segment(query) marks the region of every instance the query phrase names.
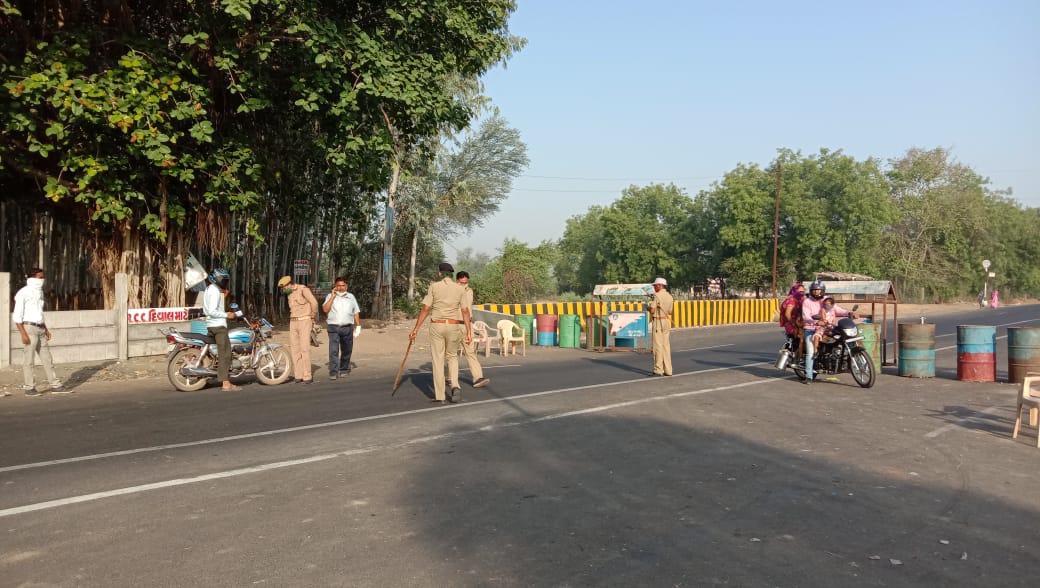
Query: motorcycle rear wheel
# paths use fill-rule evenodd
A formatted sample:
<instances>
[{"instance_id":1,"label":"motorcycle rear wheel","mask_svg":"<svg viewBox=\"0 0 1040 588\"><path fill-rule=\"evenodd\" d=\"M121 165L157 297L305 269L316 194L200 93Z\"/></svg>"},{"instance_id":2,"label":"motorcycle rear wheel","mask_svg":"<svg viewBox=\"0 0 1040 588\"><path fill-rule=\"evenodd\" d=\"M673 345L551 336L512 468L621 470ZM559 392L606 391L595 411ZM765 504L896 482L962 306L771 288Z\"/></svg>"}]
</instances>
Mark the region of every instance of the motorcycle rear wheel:
<instances>
[{"instance_id":1,"label":"motorcycle rear wheel","mask_svg":"<svg viewBox=\"0 0 1040 588\"><path fill-rule=\"evenodd\" d=\"M801 381L806 381L806 373L804 365L804 358L801 359L796 359L792 367L795 374L797 378Z\"/></svg>"},{"instance_id":2,"label":"motorcycle rear wheel","mask_svg":"<svg viewBox=\"0 0 1040 588\"><path fill-rule=\"evenodd\" d=\"M286 381L292 375L291 357L288 351L283 347L279 347L260 354L259 364L255 370L256 375L259 381L267 385L273 385L280 384Z\"/></svg>"},{"instance_id":3,"label":"motorcycle rear wheel","mask_svg":"<svg viewBox=\"0 0 1040 588\"><path fill-rule=\"evenodd\" d=\"M856 348L851 350L849 369L855 381L863 388L869 388L874 385L876 377L875 368L872 359L865 349L860 348Z\"/></svg>"},{"instance_id":4,"label":"motorcycle rear wheel","mask_svg":"<svg viewBox=\"0 0 1040 588\"><path fill-rule=\"evenodd\" d=\"M175 354L169 362L167 371L169 380L174 387L181 391L190 392L200 390L206 386L209 378L204 377L184 376L180 371L182 367L214 368L214 362L212 357L207 357L200 365L198 363L201 350L196 348L185 348Z\"/></svg>"}]
</instances>

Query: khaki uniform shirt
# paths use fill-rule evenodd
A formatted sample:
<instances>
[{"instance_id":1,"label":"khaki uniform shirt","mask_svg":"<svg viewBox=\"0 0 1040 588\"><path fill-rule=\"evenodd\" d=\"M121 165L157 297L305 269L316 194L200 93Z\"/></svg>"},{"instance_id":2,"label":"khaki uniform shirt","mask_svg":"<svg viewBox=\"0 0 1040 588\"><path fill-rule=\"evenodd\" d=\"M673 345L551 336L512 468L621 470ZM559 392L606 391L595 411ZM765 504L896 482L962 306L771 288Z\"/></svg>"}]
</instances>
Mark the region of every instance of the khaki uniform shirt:
<instances>
[{"instance_id":1,"label":"khaki uniform shirt","mask_svg":"<svg viewBox=\"0 0 1040 588\"><path fill-rule=\"evenodd\" d=\"M307 317L312 318L317 315L318 309L318 302L310 290L305 286L299 286L287 297L291 319Z\"/></svg>"},{"instance_id":2,"label":"khaki uniform shirt","mask_svg":"<svg viewBox=\"0 0 1040 588\"><path fill-rule=\"evenodd\" d=\"M428 292L421 303L430 307L430 320L463 320L461 310L464 300L465 292L464 287L456 283L449 277L445 277L441 281L432 283Z\"/></svg>"},{"instance_id":3,"label":"khaki uniform shirt","mask_svg":"<svg viewBox=\"0 0 1040 588\"><path fill-rule=\"evenodd\" d=\"M462 304L462 308L468 308L472 307L474 299L474 294L472 289L467 285L464 286L464 296Z\"/></svg>"},{"instance_id":4,"label":"khaki uniform shirt","mask_svg":"<svg viewBox=\"0 0 1040 588\"><path fill-rule=\"evenodd\" d=\"M650 304L650 314L653 319L670 319L674 304L674 300L671 294L666 289L662 289L655 293L653 299Z\"/></svg>"}]
</instances>

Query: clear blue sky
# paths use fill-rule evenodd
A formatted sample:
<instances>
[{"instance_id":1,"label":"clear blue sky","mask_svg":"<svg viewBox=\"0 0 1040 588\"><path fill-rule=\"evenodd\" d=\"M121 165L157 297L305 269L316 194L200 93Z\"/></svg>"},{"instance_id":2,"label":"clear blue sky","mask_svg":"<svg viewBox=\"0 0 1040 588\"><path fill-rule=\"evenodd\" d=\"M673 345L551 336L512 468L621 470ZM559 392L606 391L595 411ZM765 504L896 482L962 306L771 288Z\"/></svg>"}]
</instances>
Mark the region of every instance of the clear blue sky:
<instances>
[{"instance_id":1,"label":"clear blue sky","mask_svg":"<svg viewBox=\"0 0 1040 588\"><path fill-rule=\"evenodd\" d=\"M840 150L859 159L875 156L885 161L902 156L911 147L951 149L955 158L992 180L992 188L1013 188L1013 198L1027 206L1040 208L1040 0L819 2L717 1L522 0L510 23L511 33L527 38L529 44L504 67L495 68L485 79L487 93L527 144L530 165L496 215L470 234L453 239L446 253L466 247L495 256L507 236L532 244L562 237L565 220L597 204L610 205L626 186L672 182L684 188L691 197L740 163L768 164L782 146L813 155L822 147Z\"/></svg>"}]
</instances>

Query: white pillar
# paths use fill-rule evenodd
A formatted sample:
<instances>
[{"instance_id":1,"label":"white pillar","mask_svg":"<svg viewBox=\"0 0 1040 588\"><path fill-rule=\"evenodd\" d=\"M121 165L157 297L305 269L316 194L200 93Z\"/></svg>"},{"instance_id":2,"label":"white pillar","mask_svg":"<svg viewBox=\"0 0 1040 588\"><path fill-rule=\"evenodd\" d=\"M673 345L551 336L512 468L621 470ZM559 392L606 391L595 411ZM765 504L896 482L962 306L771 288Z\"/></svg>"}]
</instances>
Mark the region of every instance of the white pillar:
<instances>
[{"instance_id":1,"label":"white pillar","mask_svg":"<svg viewBox=\"0 0 1040 588\"><path fill-rule=\"evenodd\" d=\"M113 312L116 331L118 359L125 362L128 358L128 276L124 273L117 273L115 276L115 300Z\"/></svg>"},{"instance_id":2,"label":"white pillar","mask_svg":"<svg viewBox=\"0 0 1040 588\"><path fill-rule=\"evenodd\" d=\"M11 331L12 323L10 302L12 298L11 291L10 273L6 272L0 272L0 368L11 366Z\"/></svg>"}]
</instances>

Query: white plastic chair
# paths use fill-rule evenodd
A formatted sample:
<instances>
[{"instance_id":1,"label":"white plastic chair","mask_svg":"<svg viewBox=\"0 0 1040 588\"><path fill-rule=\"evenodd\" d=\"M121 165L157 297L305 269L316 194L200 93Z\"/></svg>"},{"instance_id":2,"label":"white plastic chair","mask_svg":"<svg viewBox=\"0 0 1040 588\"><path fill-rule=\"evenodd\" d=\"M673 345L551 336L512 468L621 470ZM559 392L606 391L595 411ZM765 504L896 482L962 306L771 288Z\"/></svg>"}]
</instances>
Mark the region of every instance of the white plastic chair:
<instances>
[{"instance_id":1,"label":"white plastic chair","mask_svg":"<svg viewBox=\"0 0 1040 588\"><path fill-rule=\"evenodd\" d=\"M1030 372L1023 380L1018 399L1015 424L1012 439L1017 438L1022 420L1022 412L1024 408L1030 411L1031 417L1034 411L1040 410L1040 373ZM1037 439L1037 447L1040 448L1040 424L1038 424ZM1033 389L1034 384L1039 387Z\"/></svg>"},{"instance_id":2,"label":"white plastic chair","mask_svg":"<svg viewBox=\"0 0 1040 588\"><path fill-rule=\"evenodd\" d=\"M475 347L475 353L479 354L481 342L484 344L484 349L485 357L489 357L492 340L491 330L485 321L474 321L471 326L472 330L472 340ZM494 336L497 338L497 331Z\"/></svg>"},{"instance_id":3,"label":"white plastic chair","mask_svg":"<svg viewBox=\"0 0 1040 588\"><path fill-rule=\"evenodd\" d=\"M522 353L526 358L526 331L510 320L500 320L497 324L501 339L503 356L507 355L510 349L515 356L515 344L520 343L522 347ZM516 335L517 331L521 334Z\"/></svg>"}]
</instances>

